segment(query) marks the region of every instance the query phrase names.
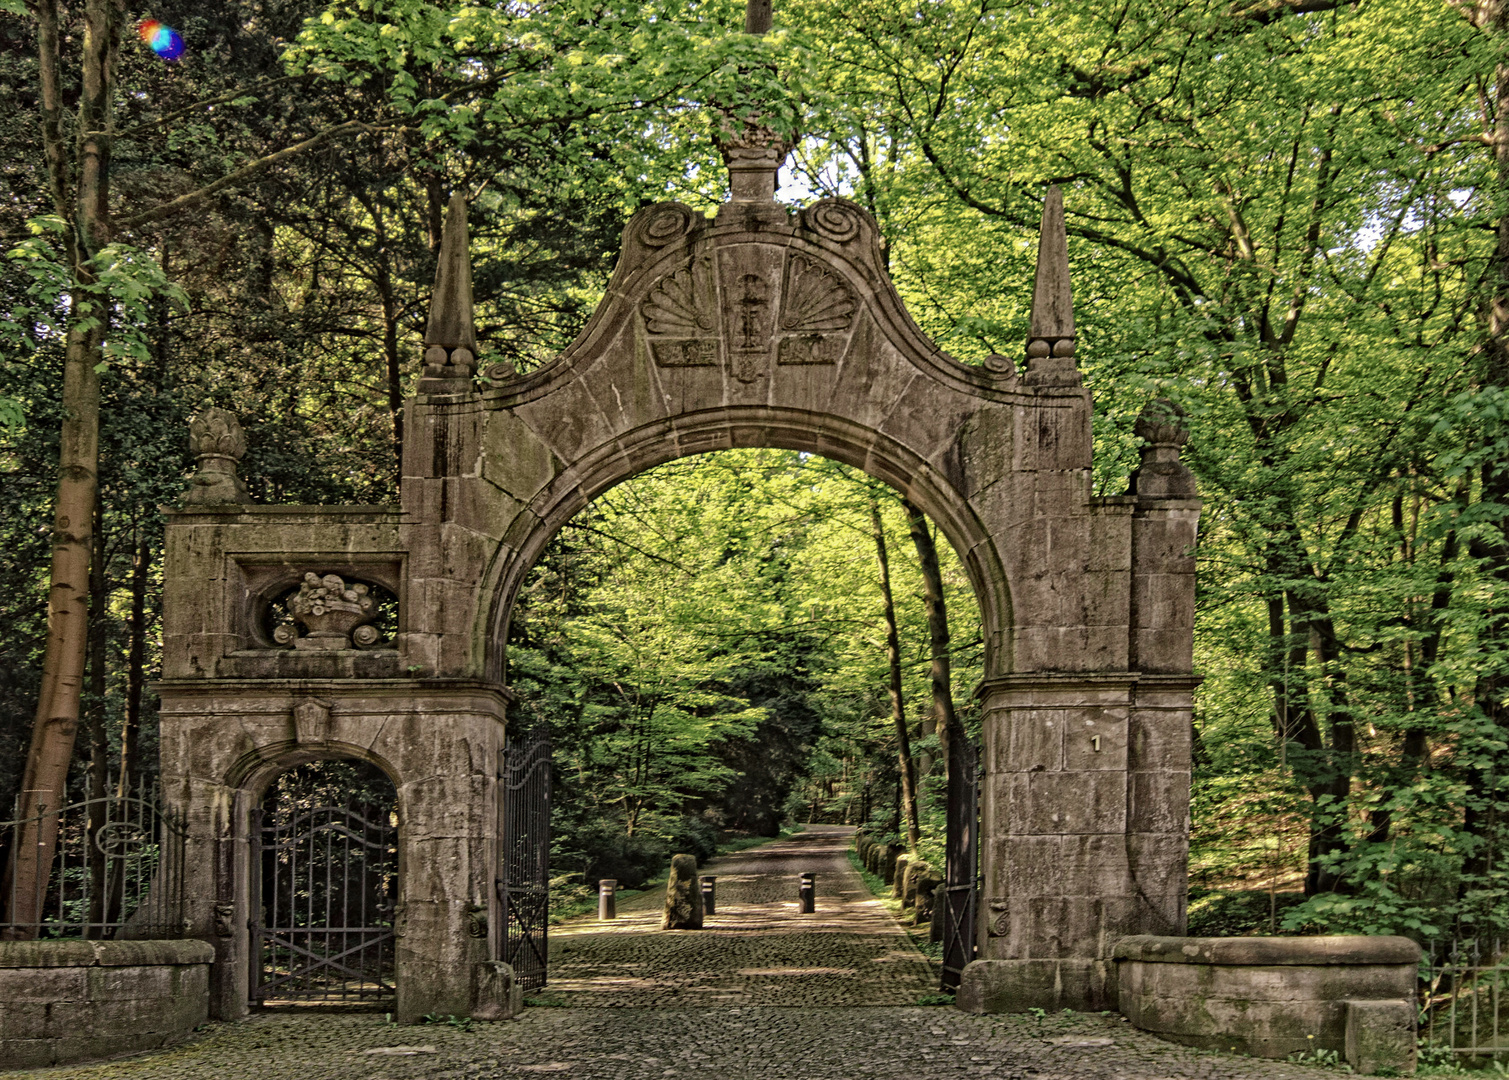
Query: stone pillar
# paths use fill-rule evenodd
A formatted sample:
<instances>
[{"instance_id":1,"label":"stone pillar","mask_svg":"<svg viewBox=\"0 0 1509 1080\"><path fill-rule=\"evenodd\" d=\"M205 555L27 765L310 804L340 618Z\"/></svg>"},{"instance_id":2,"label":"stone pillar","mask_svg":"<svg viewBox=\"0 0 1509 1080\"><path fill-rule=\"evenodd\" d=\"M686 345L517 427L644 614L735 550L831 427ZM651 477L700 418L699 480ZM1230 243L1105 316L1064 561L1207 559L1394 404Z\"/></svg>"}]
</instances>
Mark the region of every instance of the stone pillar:
<instances>
[{"instance_id":1,"label":"stone pillar","mask_svg":"<svg viewBox=\"0 0 1509 1080\"><path fill-rule=\"evenodd\" d=\"M1128 734L1135 677L1128 673L1042 673L1005 676L982 685L986 774L982 796L982 959L966 969L959 1004L974 1011L1021 1011L1031 1007L1099 1010L1115 1006L1110 957L1115 940L1138 926L1137 888L1131 874L1128 835Z\"/></svg>"},{"instance_id":2,"label":"stone pillar","mask_svg":"<svg viewBox=\"0 0 1509 1080\"><path fill-rule=\"evenodd\" d=\"M1100 1010L1117 1005L1111 953L1118 938L1135 933L1183 933L1188 833L1189 729L1194 681L1188 676L1146 676L1135 673L1014 675L988 682L984 689L986 775L982 803L982 960L967 968L959 1004L972 1011L1020 1011L1030 1008Z\"/></svg>"}]
</instances>

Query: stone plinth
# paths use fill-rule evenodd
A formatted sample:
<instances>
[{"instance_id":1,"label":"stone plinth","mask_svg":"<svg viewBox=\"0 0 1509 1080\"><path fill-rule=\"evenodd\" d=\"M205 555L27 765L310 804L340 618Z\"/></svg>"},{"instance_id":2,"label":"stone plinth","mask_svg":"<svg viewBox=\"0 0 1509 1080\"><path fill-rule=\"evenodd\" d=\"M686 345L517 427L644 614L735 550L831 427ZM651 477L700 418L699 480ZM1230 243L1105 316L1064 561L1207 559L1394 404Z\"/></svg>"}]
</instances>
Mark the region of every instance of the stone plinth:
<instances>
[{"instance_id":1,"label":"stone plinth","mask_svg":"<svg viewBox=\"0 0 1509 1080\"><path fill-rule=\"evenodd\" d=\"M1328 936L1301 938L1197 938L1137 936L1120 941L1114 950L1121 1012L1136 1026L1179 1044L1273 1058L1320 1050L1336 1051L1359 1072L1373 1073L1380 1067L1412 1073L1415 1063L1415 992L1420 950L1414 942L1404 937Z\"/></svg>"}]
</instances>

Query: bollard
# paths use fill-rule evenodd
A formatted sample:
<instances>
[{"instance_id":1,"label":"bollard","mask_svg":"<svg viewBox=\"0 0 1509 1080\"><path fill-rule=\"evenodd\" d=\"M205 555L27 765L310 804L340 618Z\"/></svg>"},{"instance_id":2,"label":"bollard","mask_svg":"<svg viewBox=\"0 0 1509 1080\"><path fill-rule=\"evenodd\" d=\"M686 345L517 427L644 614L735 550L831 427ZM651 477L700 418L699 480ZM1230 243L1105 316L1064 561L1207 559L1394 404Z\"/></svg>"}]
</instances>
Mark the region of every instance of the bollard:
<instances>
[{"instance_id":1,"label":"bollard","mask_svg":"<svg viewBox=\"0 0 1509 1080\"><path fill-rule=\"evenodd\" d=\"M705 875L700 878L704 912L705 917L715 914L715 901L716 875Z\"/></svg>"},{"instance_id":2,"label":"bollard","mask_svg":"<svg viewBox=\"0 0 1509 1080\"><path fill-rule=\"evenodd\" d=\"M804 873L800 875L799 894L801 913L815 913L815 873Z\"/></svg>"},{"instance_id":3,"label":"bollard","mask_svg":"<svg viewBox=\"0 0 1509 1080\"><path fill-rule=\"evenodd\" d=\"M599 884L599 895L598 916L599 920L611 920L616 918L616 879L600 879Z\"/></svg>"}]
</instances>

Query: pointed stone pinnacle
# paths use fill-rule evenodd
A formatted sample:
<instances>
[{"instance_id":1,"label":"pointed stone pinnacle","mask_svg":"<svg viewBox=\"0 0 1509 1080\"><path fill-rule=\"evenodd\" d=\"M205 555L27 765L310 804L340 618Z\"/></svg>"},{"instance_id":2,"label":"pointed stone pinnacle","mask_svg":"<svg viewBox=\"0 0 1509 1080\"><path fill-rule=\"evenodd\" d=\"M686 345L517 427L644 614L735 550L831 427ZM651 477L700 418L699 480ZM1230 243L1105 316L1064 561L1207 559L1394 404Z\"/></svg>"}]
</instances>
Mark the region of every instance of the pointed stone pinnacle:
<instances>
[{"instance_id":1,"label":"pointed stone pinnacle","mask_svg":"<svg viewBox=\"0 0 1509 1080\"><path fill-rule=\"evenodd\" d=\"M1056 185L1049 188L1044 203L1027 349L1028 367L1026 382L1039 385L1081 385L1075 362L1075 330L1067 250L1067 238L1061 190Z\"/></svg>"},{"instance_id":2,"label":"pointed stone pinnacle","mask_svg":"<svg viewBox=\"0 0 1509 1080\"><path fill-rule=\"evenodd\" d=\"M1062 194L1057 185L1048 189L1043 211L1029 337L1032 341L1045 340L1051 342L1063 339L1072 339L1075 333L1067 251L1067 242Z\"/></svg>"},{"instance_id":3,"label":"pointed stone pinnacle","mask_svg":"<svg viewBox=\"0 0 1509 1080\"><path fill-rule=\"evenodd\" d=\"M428 324L423 343L431 347L437 346L449 351L463 348L476 355L476 342L465 199L459 192L452 195L447 208L438 260L435 286L431 301Z\"/></svg>"}]
</instances>

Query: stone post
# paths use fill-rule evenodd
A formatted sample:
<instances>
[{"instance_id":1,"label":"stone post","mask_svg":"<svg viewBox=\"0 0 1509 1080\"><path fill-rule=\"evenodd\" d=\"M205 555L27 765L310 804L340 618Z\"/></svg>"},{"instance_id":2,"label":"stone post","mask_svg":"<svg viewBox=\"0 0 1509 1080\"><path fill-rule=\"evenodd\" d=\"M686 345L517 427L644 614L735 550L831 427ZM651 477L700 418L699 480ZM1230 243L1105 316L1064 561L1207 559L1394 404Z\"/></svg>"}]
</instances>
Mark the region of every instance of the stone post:
<instances>
[{"instance_id":1,"label":"stone post","mask_svg":"<svg viewBox=\"0 0 1509 1080\"><path fill-rule=\"evenodd\" d=\"M703 903L704 915L709 916L716 914L716 875L705 875L700 878Z\"/></svg>"},{"instance_id":2,"label":"stone post","mask_svg":"<svg viewBox=\"0 0 1509 1080\"><path fill-rule=\"evenodd\" d=\"M801 914L810 914L815 912L815 873L802 873L799 878L799 901Z\"/></svg>"},{"instance_id":3,"label":"stone post","mask_svg":"<svg viewBox=\"0 0 1509 1080\"><path fill-rule=\"evenodd\" d=\"M673 856L667 887L662 929L699 929L703 927L704 915L701 890L698 886L696 872L697 866L695 857L686 853Z\"/></svg>"},{"instance_id":4,"label":"stone post","mask_svg":"<svg viewBox=\"0 0 1509 1080\"><path fill-rule=\"evenodd\" d=\"M617 883L616 879L600 879L599 885L598 919L602 921L612 920L616 918L616 893Z\"/></svg>"}]
</instances>

